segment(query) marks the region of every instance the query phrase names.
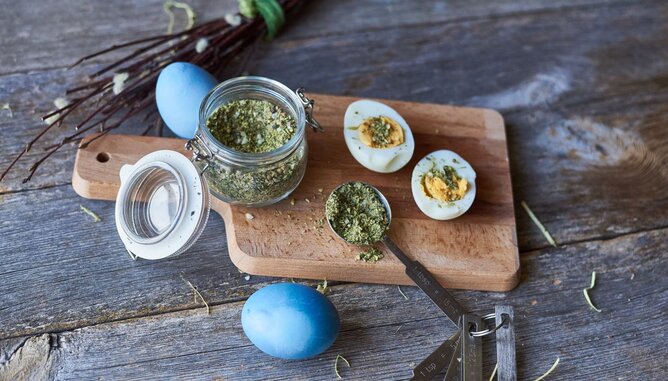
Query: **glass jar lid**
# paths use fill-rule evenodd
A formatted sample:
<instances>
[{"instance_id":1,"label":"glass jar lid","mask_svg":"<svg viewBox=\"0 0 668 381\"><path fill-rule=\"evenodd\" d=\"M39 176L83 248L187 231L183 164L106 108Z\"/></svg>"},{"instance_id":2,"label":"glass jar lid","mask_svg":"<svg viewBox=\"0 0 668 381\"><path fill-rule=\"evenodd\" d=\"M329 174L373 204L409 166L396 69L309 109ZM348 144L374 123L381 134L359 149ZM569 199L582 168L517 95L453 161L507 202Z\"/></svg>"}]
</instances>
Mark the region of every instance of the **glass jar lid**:
<instances>
[{"instance_id":1,"label":"glass jar lid","mask_svg":"<svg viewBox=\"0 0 668 381\"><path fill-rule=\"evenodd\" d=\"M184 156L176 151L160 150L146 155L133 165L125 165L120 169L121 186L117 195L115 210L116 227L122 241L129 252L135 256L147 259L160 259L179 254L188 249L200 235L206 224L210 208L208 187L195 166Z\"/></svg>"}]
</instances>

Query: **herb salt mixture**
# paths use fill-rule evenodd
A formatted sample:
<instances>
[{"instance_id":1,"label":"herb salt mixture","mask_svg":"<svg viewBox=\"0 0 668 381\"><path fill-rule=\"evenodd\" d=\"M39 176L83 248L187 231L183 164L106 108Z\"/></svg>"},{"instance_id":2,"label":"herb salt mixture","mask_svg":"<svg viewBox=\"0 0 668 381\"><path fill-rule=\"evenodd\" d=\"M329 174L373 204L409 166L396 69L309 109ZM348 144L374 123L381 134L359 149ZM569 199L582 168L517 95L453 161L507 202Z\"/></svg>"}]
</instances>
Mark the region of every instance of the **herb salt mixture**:
<instances>
[{"instance_id":1,"label":"herb salt mixture","mask_svg":"<svg viewBox=\"0 0 668 381\"><path fill-rule=\"evenodd\" d=\"M356 255L355 260L374 263L383 258L384 258L384 256L379 249L373 247L365 251L361 252Z\"/></svg>"},{"instance_id":2,"label":"herb salt mixture","mask_svg":"<svg viewBox=\"0 0 668 381\"><path fill-rule=\"evenodd\" d=\"M422 191L429 197L444 201L457 201L463 199L468 189L468 184L467 180L459 176L453 166L445 165L441 169L434 167L424 175L421 181Z\"/></svg>"},{"instance_id":3,"label":"herb salt mixture","mask_svg":"<svg viewBox=\"0 0 668 381\"><path fill-rule=\"evenodd\" d=\"M261 153L273 151L283 146L291 139L295 132L295 121L293 117L285 112L281 108L266 100L243 99L233 101L221 106L212 113L207 120L207 127L215 138L223 144L237 151L248 153Z\"/></svg>"},{"instance_id":4,"label":"herb salt mixture","mask_svg":"<svg viewBox=\"0 0 668 381\"><path fill-rule=\"evenodd\" d=\"M232 164L219 160L211 160L205 174L210 189L225 201L250 205L263 205L276 201L291 192L300 182L306 168L306 141L302 140L294 151L279 160L270 160L249 164ZM221 105L208 117L206 126L216 140L228 147L241 153L268 153L286 145L296 133L296 123L294 117L269 101L250 99L240 99Z\"/></svg>"},{"instance_id":5,"label":"herb salt mixture","mask_svg":"<svg viewBox=\"0 0 668 381\"><path fill-rule=\"evenodd\" d=\"M361 141L368 146L374 148L388 148L395 147L405 142L405 138L403 129L399 124L399 123L388 117L382 116L365 119L358 127L357 127Z\"/></svg>"},{"instance_id":6,"label":"herb salt mixture","mask_svg":"<svg viewBox=\"0 0 668 381\"><path fill-rule=\"evenodd\" d=\"M360 245L369 245L381 240L387 231L389 223L387 212L382 202L373 188L361 182L351 182L341 186L332 193L326 202L325 213L328 220L333 229L347 242Z\"/></svg>"}]
</instances>

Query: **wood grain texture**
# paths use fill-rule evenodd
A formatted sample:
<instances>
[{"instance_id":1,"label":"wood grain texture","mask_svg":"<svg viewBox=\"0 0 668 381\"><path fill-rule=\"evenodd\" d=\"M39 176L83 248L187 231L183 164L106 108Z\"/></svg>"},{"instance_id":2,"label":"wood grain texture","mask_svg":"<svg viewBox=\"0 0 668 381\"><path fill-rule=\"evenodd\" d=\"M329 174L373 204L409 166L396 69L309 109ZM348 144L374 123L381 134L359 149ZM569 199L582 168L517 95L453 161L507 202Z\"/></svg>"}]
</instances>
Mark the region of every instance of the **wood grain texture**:
<instances>
[{"instance_id":1,"label":"wood grain texture","mask_svg":"<svg viewBox=\"0 0 668 381\"><path fill-rule=\"evenodd\" d=\"M309 146L306 175L298 188L285 201L266 208L232 207L215 199L211 205L225 220L229 255L238 268L249 274L390 284L413 284L400 261L384 248L385 258L377 263L365 263L355 260L355 255L365 249L345 242L317 220L324 221L324 205L327 196L340 184L350 181L364 181L378 187L386 196L393 210L393 220L389 235L415 259L420 261L445 287L500 291L512 289L519 280L519 267L512 194L503 120L494 110L382 100L405 118L415 137L415 152L410 162L399 171L391 174L381 174L365 169L350 154L342 136L343 116L347 107L358 98L311 94L316 103L314 114L325 129L324 133L310 133L307 138ZM426 154L441 149L452 149L467 160L477 173L475 202L472 208L462 216L450 221L435 221L423 214L414 202L411 189L411 178L414 167ZM148 153L162 149L176 150L184 153L183 140L117 135L108 135L94 141L78 151L73 176L73 187L82 197L115 201L120 184L119 173L121 166L134 163ZM100 153L111 159L104 162L97 160ZM246 217L247 212L255 217L249 221Z\"/></svg>"},{"instance_id":2,"label":"wood grain texture","mask_svg":"<svg viewBox=\"0 0 668 381\"><path fill-rule=\"evenodd\" d=\"M194 300L189 286L181 279L181 275L198 287L210 303L214 304L249 296L258 282L267 282L267 278L252 277L247 282L228 259L223 222L217 215L211 216L207 228L198 242L189 251L187 256L179 256L163 262L132 261L125 251L119 238L115 235L113 203L84 200L68 186L57 186L37 192L24 192L6 195L0 208L0 229L3 233L0 248L0 276L2 280L2 295L0 299L0 336L7 337L77 328L86 325L201 306L201 302ZM80 210L80 205L85 205L101 217L103 221L96 223ZM57 235L44 233L49 230L58 231ZM39 227L25 225L26 220Z\"/></svg>"},{"instance_id":3,"label":"wood grain texture","mask_svg":"<svg viewBox=\"0 0 668 381\"><path fill-rule=\"evenodd\" d=\"M668 107L668 55L666 48L668 3L661 1L318 1L272 43L259 46L247 71L319 92L498 108L507 121L513 189L517 202L525 199L563 247L529 252L548 245L520 208L517 217L523 276L520 286L508 294L454 291L465 306L483 314L498 304L513 304L518 320L518 379L536 379L561 355L561 363L550 379L598 379L653 380L666 378L666 334L655 326L666 319L666 235L668 200L665 196ZM221 219L214 215L203 239L185 256L150 266L128 260L112 232L113 204L83 200L68 188L76 147L72 145L43 166L30 184L19 182L41 148L37 147L0 188L0 338L0 357L0 379L7 374L7 360L19 361L11 369L25 369L25 356L13 356L31 334L37 347L49 342L49 355L64 365L57 379L101 378L106 379L174 378L183 374L202 379L333 379L333 359L338 352L352 361L353 368L340 368L345 379L405 379L412 361L418 362L448 336L446 320L413 288L402 288L411 300L407 303L394 287L357 285L333 286L337 306L353 312L347 321L367 328L344 332L335 348L322 357L304 363L268 360L240 337L237 314L218 322L218 332L230 326L237 336L217 335L193 315L203 317L201 307L179 275L193 282L218 311L241 309L239 301L274 279L252 277L247 281L233 267L218 236L225 230ZM99 60L75 70L62 70L75 59L103 47L164 30L166 23L161 1L111 3L66 1L60 2L1 2L0 23L3 48L0 62L0 105L9 103L14 113L0 109L0 168L4 167L42 125L38 118L66 88L107 61ZM192 2L202 19L224 13L233 0ZM581 296L593 269L600 273L592 298L603 311L600 315L588 310ZM59 340L43 340L39 334L72 337L71 356L60 356ZM82 202L101 215L104 221L94 225L78 208ZM486 342L486 376L494 366L494 344ZM69 132L70 125L50 135L46 146ZM135 123L121 133L140 133L144 126ZM206 347L221 348L228 342L230 350L206 351ZM545 336L532 334L550 328Z\"/></svg>"},{"instance_id":4,"label":"wood grain texture","mask_svg":"<svg viewBox=\"0 0 668 381\"><path fill-rule=\"evenodd\" d=\"M501 17L459 18L460 22L437 22L407 28L389 23L383 30L366 30L361 26L323 37L291 39L292 29L268 46L259 48L248 69L253 73L272 77L292 86L304 85L310 90L332 93L501 108L507 121L515 202L525 199L561 243L572 242L668 226L668 216L655 211L668 208L668 201L655 192L665 186L666 176L660 163L666 164L665 129L660 128L666 121L668 57L664 49L666 27L663 16L668 7L663 1L648 1L640 5L621 2L603 6L576 6L550 11L512 12ZM42 125L37 116L53 108L52 101L63 93L65 86L95 69L95 65L71 71L56 69L36 73L0 76L0 103L8 102L15 108L13 119L1 110L0 166L4 167ZM42 167L33 181L23 185L20 181L43 147L36 147L1 186L0 193L17 191L69 183L70 168L76 149L72 145ZM546 242L522 212L517 214L521 222L518 234L521 251L546 246ZM337 24L328 14L320 14L321 6L328 10L337 6L317 3L306 12L326 25ZM355 9L362 15L380 17L389 13L376 2ZM638 193L609 182L612 177L644 182ZM120 133L140 133L145 126L137 122ZM642 144L620 145L617 132ZM582 123L598 126L594 133L581 134ZM374 48L363 64L355 64L369 47ZM49 144L65 134L65 129L48 136ZM596 144L609 155L601 161Z\"/></svg>"},{"instance_id":5,"label":"wood grain texture","mask_svg":"<svg viewBox=\"0 0 668 381\"><path fill-rule=\"evenodd\" d=\"M149 0L138 2L130 2L119 6L114 3L81 3L72 1L67 3L67 12L63 8L62 3L42 2L38 8L31 3L23 1L4 7L5 11L0 17L0 36L6 36L3 46L5 54L0 57L0 74L34 71L69 66L79 57L99 50L104 46L127 42L131 38L165 33L169 17L163 12L163 0ZM283 40L305 39L330 34L348 33L363 30L457 21L463 19L496 17L510 14L554 10L603 4L615 4L621 1L599 0L519 1L507 0L490 3L483 1L460 1L446 3L423 0L408 2L398 0L388 1L369 1L362 4L353 0L331 2L325 1L316 2L303 10L303 16L297 19L298 23L284 34ZM197 21L208 21L237 10L237 0L194 0L187 3L197 12ZM177 10L177 30L185 26L183 14ZM106 60L122 57L123 52L109 55Z\"/></svg>"},{"instance_id":6,"label":"wood grain texture","mask_svg":"<svg viewBox=\"0 0 668 381\"><path fill-rule=\"evenodd\" d=\"M210 315L202 308L97 325L57 334L48 356L56 359L52 366L55 380L106 379L150 380L177 379L292 380L297 379L334 380L333 367L335 356L340 353L350 361L351 367L340 366L341 375L347 380L403 380L410 376L411 368L454 332L455 326L415 287L402 288L410 300L405 300L394 286L377 286L358 284L333 286L328 296L340 312L342 332L332 348L313 359L302 361L288 361L270 358L259 351L244 336L239 320L243 300L216 306ZM652 328L668 317L668 290L663 278L668 268L668 229L529 253L522 258L522 266L532 271L518 288L508 293L495 293L455 291L455 295L474 312L481 314L493 311L495 304L512 305L515 311L519 380L532 380L546 371L559 355L562 361L551 377L555 379L597 379L652 380L661 379L668 369L664 360L668 352L665 332ZM591 291L593 300L604 312L598 313L590 309L582 296L582 289L588 285L592 269L599 275L596 287ZM485 340L484 375L489 376L496 360L493 342ZM191 299L193 295L185 288L178 291ZM603 252L607 258L603 262L598 259ZM210 291L202 287L205 296Z\"/></svg>"}]
</instances>

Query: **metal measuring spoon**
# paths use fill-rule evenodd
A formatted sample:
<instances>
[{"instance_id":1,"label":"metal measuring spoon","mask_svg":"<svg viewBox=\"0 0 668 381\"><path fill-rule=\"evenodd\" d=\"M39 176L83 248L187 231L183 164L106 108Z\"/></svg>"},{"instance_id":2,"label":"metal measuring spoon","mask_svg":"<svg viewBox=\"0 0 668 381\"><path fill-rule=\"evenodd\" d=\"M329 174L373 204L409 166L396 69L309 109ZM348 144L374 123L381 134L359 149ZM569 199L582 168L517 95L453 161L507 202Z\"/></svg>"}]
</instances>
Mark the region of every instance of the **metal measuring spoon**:
<instances>
[{"instance_id":1,"label":"metal measuring spoon","mask_svg":"<svg viewBox=\"0 0 668 381\"><path fill-rule=\"evenodd\" d=\"M388 222L386 229L386 233L380 241L406 266L405 272L415 283L447 316L455 325L459 325L461 318L465 313L464 308L455 300L453 296L442 287L439 283L419 261L410 259L404 253L391 239L387 234L391 223L392 215L391 209L388 201L382 193L376 188L366 183L361 182L375 191L379 199L385 208ZM344 239L331 225L331 221L327 217L327 221L330 228L339 238L349 243L355 244ZM340 188L349 183L344 183L336 188L332 193L336 193Z\"/></svg>"}]
</instances>

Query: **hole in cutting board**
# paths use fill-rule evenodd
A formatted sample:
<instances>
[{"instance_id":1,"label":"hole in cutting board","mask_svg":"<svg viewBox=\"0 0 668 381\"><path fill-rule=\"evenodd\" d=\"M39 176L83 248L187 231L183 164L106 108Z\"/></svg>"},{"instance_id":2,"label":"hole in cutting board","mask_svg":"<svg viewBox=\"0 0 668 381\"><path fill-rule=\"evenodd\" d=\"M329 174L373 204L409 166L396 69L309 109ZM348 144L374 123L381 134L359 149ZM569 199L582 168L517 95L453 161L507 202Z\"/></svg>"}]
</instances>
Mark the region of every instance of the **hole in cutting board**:
<instances>
[{"instance_id":1,"label":"hole in cutting board","mask_svg":"<svg viewBox=\"0 0 668 381\"><path fill-rule=\"evenodd\" d=\"M97 161L101 163L105 163L109 161L110 157L111 156L107 153L105 152L101 152L97 154L96 159Z\"/></svg>"}]
</instances>

